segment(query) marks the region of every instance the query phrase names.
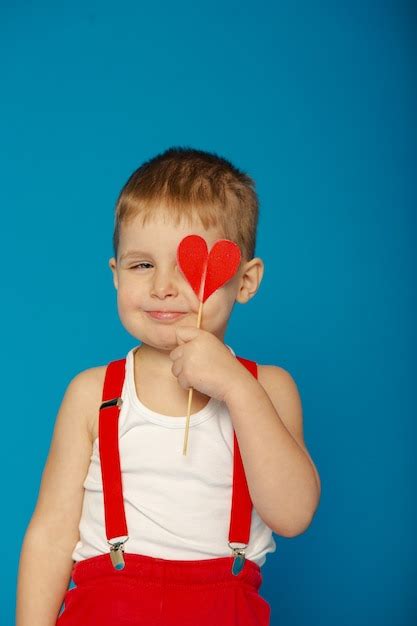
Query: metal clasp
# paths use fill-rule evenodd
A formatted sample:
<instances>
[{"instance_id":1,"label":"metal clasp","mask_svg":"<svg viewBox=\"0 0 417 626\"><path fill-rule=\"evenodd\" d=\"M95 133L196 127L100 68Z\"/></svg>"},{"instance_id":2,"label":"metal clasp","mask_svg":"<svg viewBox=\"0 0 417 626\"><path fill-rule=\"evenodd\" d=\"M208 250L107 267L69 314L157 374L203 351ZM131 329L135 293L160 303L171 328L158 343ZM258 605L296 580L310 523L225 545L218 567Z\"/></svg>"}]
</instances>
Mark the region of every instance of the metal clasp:
<instances>
[{"instance_id":1,"label":"metal clasp","mask_svg":"<svg viewBox=\"0 0 417 626\"><path fill-rule=\"evenodd\" d=\"M117 397L106 401L103 401L100 406L100 410L106 408L114 406L118 406L120 408L123 402L122 398L121 397Z\"/></svg>"},{"instance_id":2,"label":"metal clasp","mask_svg":"<svg viewBox=\"0 0 417 626\"><path fill-rule=\"evenodd\" d=\"M106 541L110 546L110 556L113 567L117 570L122 570L125 566L125 562L123 552L124 554L124 546L125 542L129 539L128 535L125 540L112 542L108 540Z\"/></svg>"},{"instance_id":3,"label":"metal clasp","mask_svg":"<svg viewBox=\"0 0 417 626\"><path fill-rule=\"evenodd\" d=\"M249 544L241 544L237 547L233 547L229 541L228 544L232 551L233 560L232 567L232 574L237 575L241 572L244 566L245 562L245 551ZM238 543L237 541L232 543Z\"/></svg>"}]
</instances>

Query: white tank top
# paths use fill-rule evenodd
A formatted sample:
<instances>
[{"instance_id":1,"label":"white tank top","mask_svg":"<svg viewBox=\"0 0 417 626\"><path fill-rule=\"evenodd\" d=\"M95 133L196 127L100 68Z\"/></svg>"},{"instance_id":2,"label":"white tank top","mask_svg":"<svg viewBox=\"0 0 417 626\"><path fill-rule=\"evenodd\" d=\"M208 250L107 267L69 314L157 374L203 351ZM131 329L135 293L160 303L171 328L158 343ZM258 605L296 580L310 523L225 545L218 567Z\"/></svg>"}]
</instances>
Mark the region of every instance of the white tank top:
<instances>
[{"instance_id":1,"label":"white tank top","mask_svg":"<svg viewBox=\"0 0 417 626\"><path fill-rule=\"evenodd\" d=\"M141 402L136 392L134 376L134 346L127 354L125 376L122 392L123 401L119 415L119 448L125 510L129 538L125 545L125 551L160 558L180 560L195 560L231 556L231 550L228 544L233 471L233 427L227 404L212 397L204 408L190 416L187 455L182 453L186 416L167 416L151 410ZM72 560L77 561L109 552L109 547L106 540L102 483L97 437L94 442L89 468L83 485L85 490L79 528L80 538L72 552ZM253 506L250 539L245 556L262 566L266 559L266 553L276 551L272 530L263 522Z\"/></svg>"}]
</instances>

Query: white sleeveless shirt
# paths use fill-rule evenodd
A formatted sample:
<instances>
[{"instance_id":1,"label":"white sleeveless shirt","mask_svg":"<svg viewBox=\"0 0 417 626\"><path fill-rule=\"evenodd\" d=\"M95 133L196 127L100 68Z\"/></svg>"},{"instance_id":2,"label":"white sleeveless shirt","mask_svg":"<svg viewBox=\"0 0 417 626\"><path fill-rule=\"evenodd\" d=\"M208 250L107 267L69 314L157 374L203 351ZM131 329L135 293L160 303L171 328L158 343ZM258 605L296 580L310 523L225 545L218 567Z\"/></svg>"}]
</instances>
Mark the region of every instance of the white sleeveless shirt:
<instances>
[{"instance_id":1,"label":"white sleeveless shirt","mask_svg":"<svg viewBox=\"0 0 417 626\"><path fill-rule=\"evenodd\" d=\"M126 356L125 378L122 391L123 402L119 414L119 448L125 511L129 537L124 551L161 558L180 560L195 560L231 556L231 550L228 545L233 473L233 427L227 404L212 397L204 408L190 416L187 455L182 454L186 416L167 416L151 410L141 402L136 392L134 376L134 346ZM98 442L98 437L94 442L89 468L83 485L85 490L79 528L80 538L72 552L72 560L77 561L109 552L109 547L106 540L102 483ZM263 566L267 553L276 551L276 544L271 530L252 507L251 532L246 557Z\"/></svg>"}]
</instances>

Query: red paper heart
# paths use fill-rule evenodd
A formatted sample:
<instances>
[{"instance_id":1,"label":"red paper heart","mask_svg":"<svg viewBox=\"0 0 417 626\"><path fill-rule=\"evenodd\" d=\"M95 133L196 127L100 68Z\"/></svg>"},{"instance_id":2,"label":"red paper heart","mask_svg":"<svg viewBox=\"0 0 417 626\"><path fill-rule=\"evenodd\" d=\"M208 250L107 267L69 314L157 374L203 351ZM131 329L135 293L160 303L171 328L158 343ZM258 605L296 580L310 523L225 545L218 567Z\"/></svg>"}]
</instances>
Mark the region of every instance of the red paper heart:
<instances>
[{"instance_id":1,"label":"red paper heart","mask_svg":"<svg viewBox=\"0 0 417 626\"><path fill-rule=\"evenodd\" d=\"M206 242L200 235L188 235L182 239L178 246L177 253L177 262L180 269L198 297L200 301L205 302L210 295L234 276L238 270L241 259L241 252L239 246L234 242L227 239L219 239L213 245L209 254ZM201 289L203 289L203 297L201 298Z\"/></svg>"}]
</instances>

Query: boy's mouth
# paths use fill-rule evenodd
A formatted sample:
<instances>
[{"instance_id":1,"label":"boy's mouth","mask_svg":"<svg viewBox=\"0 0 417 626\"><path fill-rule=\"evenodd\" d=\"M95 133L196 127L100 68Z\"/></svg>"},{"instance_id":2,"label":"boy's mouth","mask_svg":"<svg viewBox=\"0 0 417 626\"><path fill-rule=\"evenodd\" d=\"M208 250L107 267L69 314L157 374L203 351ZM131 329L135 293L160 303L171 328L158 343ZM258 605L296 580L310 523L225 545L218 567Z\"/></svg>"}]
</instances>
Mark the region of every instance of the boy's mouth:
<instances>
[{"instance_id":1,"label":"boy's mouth","mask_svg":"<svg viewBox=\"0 0 417 626\"><path fill-rule=\"evenodd\" d=\"M177 319L187 314L185 313L187 312L173 311L146 311L147 314L154 319L156 319L162 321L167 321Z\"/></svg>"}]
</instances>

